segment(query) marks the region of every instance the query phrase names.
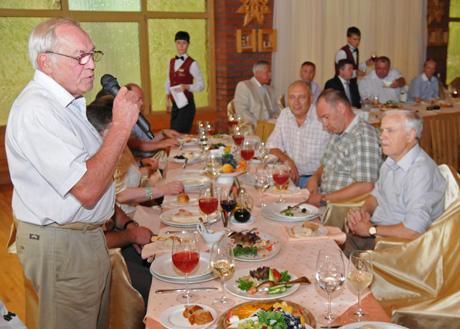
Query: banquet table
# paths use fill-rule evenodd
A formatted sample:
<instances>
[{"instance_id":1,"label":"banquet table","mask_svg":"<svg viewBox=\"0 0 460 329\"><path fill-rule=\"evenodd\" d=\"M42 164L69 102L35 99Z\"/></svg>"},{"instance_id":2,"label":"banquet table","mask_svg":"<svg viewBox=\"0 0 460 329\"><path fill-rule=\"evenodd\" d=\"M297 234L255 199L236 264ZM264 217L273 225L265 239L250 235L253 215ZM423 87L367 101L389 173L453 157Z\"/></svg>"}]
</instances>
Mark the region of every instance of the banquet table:
<instances>
[{"instance_id":1,"label":"banquet table","mask_svg":"<svg viewBox=\"0 0 460 329\"><path fill-rule=\"evenodd\" d=\"M240 225L230 224L230 229L238 231L256 227L258 232L269 234L277 239L281 246L279 253L272 258L261 262L250 262L236 261L235 271L247 268L254 269L261 266L267 266L274 267L280 270L287 270L298 277L305 275L312 281L312 285L301 285L299 289L284 299L301 305L310 311L316 317L327 310L327 294L320 289L315 283L314 276L317 255L320 249L339 249L335 240L344 241L343 233L335 228L328 227L328 236L309 239L299 239L289 236L287 229L295 224L274 221L264 218L259 207L252 208L252 214L256 219L254 223L247 225ZM153 277L145 321L146 327L150 329L163 328L160 322L160 316L166 310L180 303L176 302L177 293L156 294L155 289L184 288L184 284L172 283L165 282ZM336 320L337 324L344 324L352 322L346 317L346 311L357 303L357 293L346 282L341 289L333 294L332 303L332 309L334 313L343 315ZM212 301L221 295L219 278L210 281L190 284L190 287L215 287L220 289L209 292L193 292L201 297L196 303L207 305L214 308L219 316L227 313L228 309L213 306ZM391 322L389 318L383 309L368 290L363 293L363 307L371 312L373 321ZM183 170L180 163L168 162L163 175L167 181L173 180L175 175L179 175ZM142 254L144 259L155 254L156 258L169 252L156 247L154 243L144 246ZM182 230L182 228L168 226L162 223L158 225L158 219L153 219L151 228L161 236L168 230ZM284 196L285 201L297 203L304 200L304 194L299 192L289 196ZM242 184L254 199L256 205L260 195L253 186ZM280 196L266 193L265 198L267 204L273 204ZM227 296L234 300L236 305L250 301L245 299L231 295L226 291ZM203 169L203 161L187 165L187 169ZM200 253L208 250L202 237L198 234L200 241ZM223 229L223 222L219 221L209 227L213 230ZM175 196L165 197L166 210L169 201L174 200ZM170 157L181 151L177 149L171 149ZM210 328L219 328L217 321ZM193 192L187 193L192 197L198 198ZM344 256L345 270L347 267L347 260ZM235 280L235 277L231 276L225 280ZM188 148L184 147L183 152Z\"/></svg>"}]
</instances>

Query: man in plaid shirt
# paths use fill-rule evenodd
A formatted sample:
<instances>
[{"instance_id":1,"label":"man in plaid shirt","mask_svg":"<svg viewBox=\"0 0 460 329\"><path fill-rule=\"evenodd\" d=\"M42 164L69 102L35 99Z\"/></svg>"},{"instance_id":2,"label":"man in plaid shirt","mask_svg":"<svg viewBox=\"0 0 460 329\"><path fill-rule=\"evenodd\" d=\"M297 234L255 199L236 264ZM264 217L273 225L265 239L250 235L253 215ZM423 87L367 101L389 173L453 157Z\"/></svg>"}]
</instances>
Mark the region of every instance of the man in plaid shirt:
<instances>
[{"instance_id":1,"label":"man in plaid shirt","mask_svg":"<svg viewBox=\"0 0 460 329\"><path fill-rule=\"evenodd\" d=\"M315 107L312 103L313 98L310 92L310 89L305 82L298 80L291 84L288 90L287 98L289 107L284 109L277 120L275 128L273 132L267 140L267 146L270 150L270 153L276 155L279 160L289 163L291 178L296 185L303 188L308 180L321 164L320 162L323 155L329 139L329 134L323 130L321 122L319 122Z\"/></svg>"},{"instance_id":2,"label":"man in plaid shirt","mask_svg":"<svg viewBox=\"0 0 460 329\"><path fill-rule=\"evenodd\" d=\"M332 134L321 162L322 164L308 182L306 187L311 192L309 203L318 206L325 206L328 201L334 201L352 198L371 191L379 175L379 169L382 163L382 155L379 140L379 131L360 118L355 116L352 111L347 97L340 92L332 89L326 89L319 97L317 103L317 113L325 129Z\"/></svg>"}]
</instances>

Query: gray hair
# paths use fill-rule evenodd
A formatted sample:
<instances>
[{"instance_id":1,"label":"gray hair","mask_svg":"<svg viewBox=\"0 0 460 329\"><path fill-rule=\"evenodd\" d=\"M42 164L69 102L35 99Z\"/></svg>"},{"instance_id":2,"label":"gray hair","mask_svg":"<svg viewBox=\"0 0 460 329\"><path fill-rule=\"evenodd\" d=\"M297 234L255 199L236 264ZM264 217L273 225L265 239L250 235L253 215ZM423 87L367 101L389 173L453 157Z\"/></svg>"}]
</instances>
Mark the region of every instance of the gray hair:
<instances>
[{"instance_id":1,"label":"gray hair","mask_svg":"<svg viewBox=\"0 0 460 329\"><path fill-rule=\"evenodd\" d=\"M420 116L420 115L413 111L407 110L392 110L385 112L384 117L385 117L392 114L402 114L405 120L405 126L407 132L411 129L415 131L417 140L420 140L422 135L423 129L423 120Z\"/></svg>"},{"instance_id":2,"label":"gray hair","mask_svg":"<svg viewBox=\"0 0 460 329\"><path fill-rule=\"evenodd\" d=\"M264 60L260 60L256 62L253 67L253 74L255 75L258 70L262 68L260 67L267 66L271 66L269 62Z\"/></svg>"},{"instance_id":3,"label":"gray hair","mask_svg":"<svg viewBox=\"0 0 460 329\"><path fill-rule=\"evenodd\" d=\"M57 27L64 25L71 25L79 27L79 24L75 21L71 19L63 18L53 18L42 23L35 27L32 31L29 37L28 41L29 57L32 65L34 69L39 69L38 63L37 59L39 54L51 50L56 49L59 41L56 37L55 31Z\"/></svg>"}]
</instances>

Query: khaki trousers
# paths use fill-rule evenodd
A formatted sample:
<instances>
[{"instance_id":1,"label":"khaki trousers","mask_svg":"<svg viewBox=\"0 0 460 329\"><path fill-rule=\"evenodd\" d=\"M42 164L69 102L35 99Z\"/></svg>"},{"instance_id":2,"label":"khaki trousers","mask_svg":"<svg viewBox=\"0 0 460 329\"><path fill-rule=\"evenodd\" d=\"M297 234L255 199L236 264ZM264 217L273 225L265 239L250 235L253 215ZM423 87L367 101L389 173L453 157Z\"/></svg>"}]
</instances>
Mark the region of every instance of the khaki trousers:
<instances>
[{"instance_id":1,"label":"khaki trousers","mask_svg":"<svg viewBox=\"0 0 460 329\"><path fill-rule=\"evenodd\" d=\"M39 226L19 221L16 240L18 256L26 277L31 281L37 293L39 300L39 317L38 321L40 329L56 328L77 329L83 328L88 329L96 328L101 329L106 329L108 324L108 305L111 265L104 235L101 228L90 230L74 230L48 226Z\"/></svg>"}]
</instances>

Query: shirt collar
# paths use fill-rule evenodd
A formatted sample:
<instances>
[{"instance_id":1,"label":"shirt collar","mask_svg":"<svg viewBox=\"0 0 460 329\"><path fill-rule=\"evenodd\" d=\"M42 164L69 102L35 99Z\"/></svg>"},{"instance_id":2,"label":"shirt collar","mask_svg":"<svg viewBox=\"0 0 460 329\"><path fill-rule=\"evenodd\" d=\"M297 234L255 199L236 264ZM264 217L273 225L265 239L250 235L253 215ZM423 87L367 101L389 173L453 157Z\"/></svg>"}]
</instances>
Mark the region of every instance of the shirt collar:
<instances>
[{"instance_id":1,"label":"shirt collar","mask_svg":"<svg viewBox=\"0 0 460 329\"><path fill-rule=\"evenodd\" d=\"M179 56L183 56L184 58L184 62L187 58L188 56L189 58L188 53L186 53L182 55L176 55Z\"/></svg>"},{"instance_id":2,"label":"shirt collar","mask_svg":"<svg viewBox=\"0 0 460 329\"><path fill-rule=\"evenodd\" d=\"M352 53L356 48L355 48L348 43L347 44L350 49Z\"/></svg>"},{"instance_id":3,"label":"shirt collar","mask_svg":"<svg viewBox=\"0 0 460 329\"><path fill-rule=\"evenodd\" d=\"M60 85L52 78L39 70L36 70L34 76L34 80L45 87L46 90L55 97L57 101L61 106L66 107L76 99L65 89Z\"/></svg>"},{"instance_id":4,"label":"shirt collar","mask_svg":"<svg viewBox=\"0 0 460 329\"><path fill-rule=\"evenodd\" d=\"M430 81L427 77L425 73L422 73L422 81Z\"/></svg>"},{"instance_id":5,"label":"shirt collar","mask_svg":"<svg viewBox=\"0 0 460 329\"><path fill-rule=\"evenodd\" d=\"M252 80L256 82L255 83L259 86L257 87L263 87L263 85L254 77L252 77Z\"/></svg>"},{"instance_id":6,"label":"shirt collar","mask_svg":"<svg viewBox=\"0 0 460 329\"><path fill-rule=\"evenodd\" d=\"M392 158L388 157L386 161L389 166L394 170L400 168L407 172L411 166L415 161L421 151L421 148L418 143L408 152L396 163Z\"/></svg>"},{"instance_id":7,"label":"shirt collar","mask_svg":"<svg viewBox=\"0 0 460 329\"><path fill-rule=\"evenodd\" d=\"M336 76L341 80L342 84L344 84L349 81L344 80L340 75Z\"/></svg>"},{"instance_id":8,"label":"shirt collar","mask_svg":"<svg viewBox=\"0 0 460 329\"><path fill-rule=\"evenodd\" d=\"M359 116L356 115L355 117L350 124L345 130L342 134L342 135L346 133L348 134L349 133L358 125L359 121L360 121Z\"/></svg>"},{"instance_id":9,"label":"shirt collar","mask_svg":"<svg viewBox=\"0 0 460 329\"><path fill-rule=\"evenodd\" d=\"M318 120L317 114L316 112L316 108L314 104L311 104L309 110L306 115L306 119L302 125L302 126L306 124L308 120L309 123L310 122L314 120ZM295 117L289 107L288 106L289 112L288 110L288 115L290 120L294 120L297 122Z\"/></svg>"}]
</instances>

